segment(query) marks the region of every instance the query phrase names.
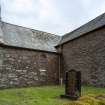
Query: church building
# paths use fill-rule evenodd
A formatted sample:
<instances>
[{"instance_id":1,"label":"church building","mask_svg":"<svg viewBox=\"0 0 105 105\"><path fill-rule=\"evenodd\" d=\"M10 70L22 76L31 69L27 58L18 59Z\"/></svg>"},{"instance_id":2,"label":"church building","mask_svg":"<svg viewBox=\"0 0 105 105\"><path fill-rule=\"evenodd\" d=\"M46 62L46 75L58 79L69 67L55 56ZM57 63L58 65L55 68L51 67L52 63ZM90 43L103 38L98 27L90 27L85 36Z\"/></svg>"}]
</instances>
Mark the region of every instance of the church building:
<instances>
[{"instance_id":1,"label":"church building","mask_svg":"<svg viewBox=\"0 0 105 105\"><path fill-rule=\"evenodd\" d=\"M62 65L61 76L64 77L65 71L72 69L78 70L82 72L82 83L85 84L97 86L101 87L105 87L105 13L101 15L89 22L75 30L69 33L65 34L62 38L62 39L59 44L55 47L58 48L60 53L62 53L62 59L61 61Z\"/></svg>"},{"instance_id":2,"label":"church building","mask_svg":"<svg viewBox=\"0 0 105 105\"><path fill-rule=\"evenodd\" d=\"M4 22L0 19L0 88L15 87L35 86L44 85L54 85L58 84L59 80L59 73L60 69L59 64L59 54L54 46L56 46L59 42L61 38L60 36L55 35L48 33L36 30L23 27L11 24Z\"/></svg>"},{"instance_id":3,"label":"church building","mask_svg":"<svg viewBox=\"0 0 105 105\"><path fill-rule=\"evenodd\" d=\"M74 69L78 71L81 71L82 75L82 83L85 84L97 86L101 87L105 87L105 14L103 14L75 30L62 36L63 37L49 33L27 28L4 22L1 18L1 15L0 18L0 88L17 87L37 86L48 85L56 85L60 83L62 79L65 80L65 72L69 70Z\"/></svg>"}]
</instances>

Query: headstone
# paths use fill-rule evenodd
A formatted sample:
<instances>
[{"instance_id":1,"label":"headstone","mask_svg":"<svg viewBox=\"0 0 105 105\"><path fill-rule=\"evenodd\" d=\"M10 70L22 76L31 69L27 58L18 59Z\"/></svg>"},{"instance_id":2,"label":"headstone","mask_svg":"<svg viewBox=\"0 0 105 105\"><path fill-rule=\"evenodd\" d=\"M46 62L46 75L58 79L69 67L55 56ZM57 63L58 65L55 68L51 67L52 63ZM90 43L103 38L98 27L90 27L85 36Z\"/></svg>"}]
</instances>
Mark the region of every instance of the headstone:
<instances>
[{"instance_id":1,"label":"headstone","mask_svg":"<svg viewBox=\"0 0 105 105\"><path fill-rule=\"evenodd\" d=\"M65 95L61 95L62 98L68 98L74 100L78 99L81 95L81 72L79 71L71 70L67 72L66 73L65 87Z\"/></svg>"}]
</instances>

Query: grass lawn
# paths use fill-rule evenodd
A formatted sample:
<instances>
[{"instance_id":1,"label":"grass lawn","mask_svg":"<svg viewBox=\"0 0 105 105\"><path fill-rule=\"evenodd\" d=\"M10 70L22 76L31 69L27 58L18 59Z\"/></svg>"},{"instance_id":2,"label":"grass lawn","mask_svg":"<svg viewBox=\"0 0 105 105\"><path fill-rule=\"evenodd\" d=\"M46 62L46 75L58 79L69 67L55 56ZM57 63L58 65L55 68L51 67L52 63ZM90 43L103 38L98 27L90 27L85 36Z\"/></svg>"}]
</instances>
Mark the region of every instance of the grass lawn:
<instances>
[{"instance_id":1,"label":"grass lawn","mask_svg":"<svg viewBox=\"0 0 105 105\"><path fill-rule=\"evenodd\" d=\"M64 87L56 86L49 86L47 87L36 87L26 88L16 89L12 89L0 90L0 105L63 105L63 103L66 103L70 101L65 99L61 99L58 97L62 94L64 94ZM104 94L105 92L105 88L101 88L89 87L83 86L82 89L82 96L89 95L93 95Z\"/></svg>"}]
</instances>

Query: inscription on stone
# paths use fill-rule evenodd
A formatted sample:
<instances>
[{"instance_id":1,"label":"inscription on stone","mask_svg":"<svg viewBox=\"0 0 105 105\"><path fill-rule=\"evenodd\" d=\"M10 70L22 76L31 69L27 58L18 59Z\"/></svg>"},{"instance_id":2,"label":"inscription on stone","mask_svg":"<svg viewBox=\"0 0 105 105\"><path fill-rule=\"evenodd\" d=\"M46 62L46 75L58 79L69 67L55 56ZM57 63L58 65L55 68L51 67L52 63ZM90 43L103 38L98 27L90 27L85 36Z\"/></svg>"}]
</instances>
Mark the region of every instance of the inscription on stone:
<instances>
[{"instance_id":1,"label":"inscription on stone","mask_svg":"<svg viewBox=\"0 0 105 105\"><path fill-rule=\"evenodd\" d=\"M74 100L79 98L81 95L81 72L73 70L69 70L71 71L66 72L66 76L65 85L65 95L61 95L61 97L65 98L74 99Z\"/></svg>"}]
</instances>

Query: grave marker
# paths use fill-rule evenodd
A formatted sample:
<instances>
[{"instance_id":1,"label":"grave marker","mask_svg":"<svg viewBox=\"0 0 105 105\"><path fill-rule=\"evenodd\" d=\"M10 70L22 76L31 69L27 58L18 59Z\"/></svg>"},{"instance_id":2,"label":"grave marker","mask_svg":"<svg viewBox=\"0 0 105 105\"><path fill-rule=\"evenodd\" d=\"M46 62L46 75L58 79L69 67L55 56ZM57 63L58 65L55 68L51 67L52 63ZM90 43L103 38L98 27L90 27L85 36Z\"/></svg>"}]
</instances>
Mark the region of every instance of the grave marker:
<instances>
[{"instance_id":1,"label":"grave marker","mask_svg":"<svg viewBox=\"0 0 105 105\"><path fill-rule=\"evenodd\" d=\"M79 98L81 95L81 72L79 71L71 70L67 72L66 73L65 87L65 95L61 95L62 98L67 98L75 100Z\"/></svg>"}]
</instances>

